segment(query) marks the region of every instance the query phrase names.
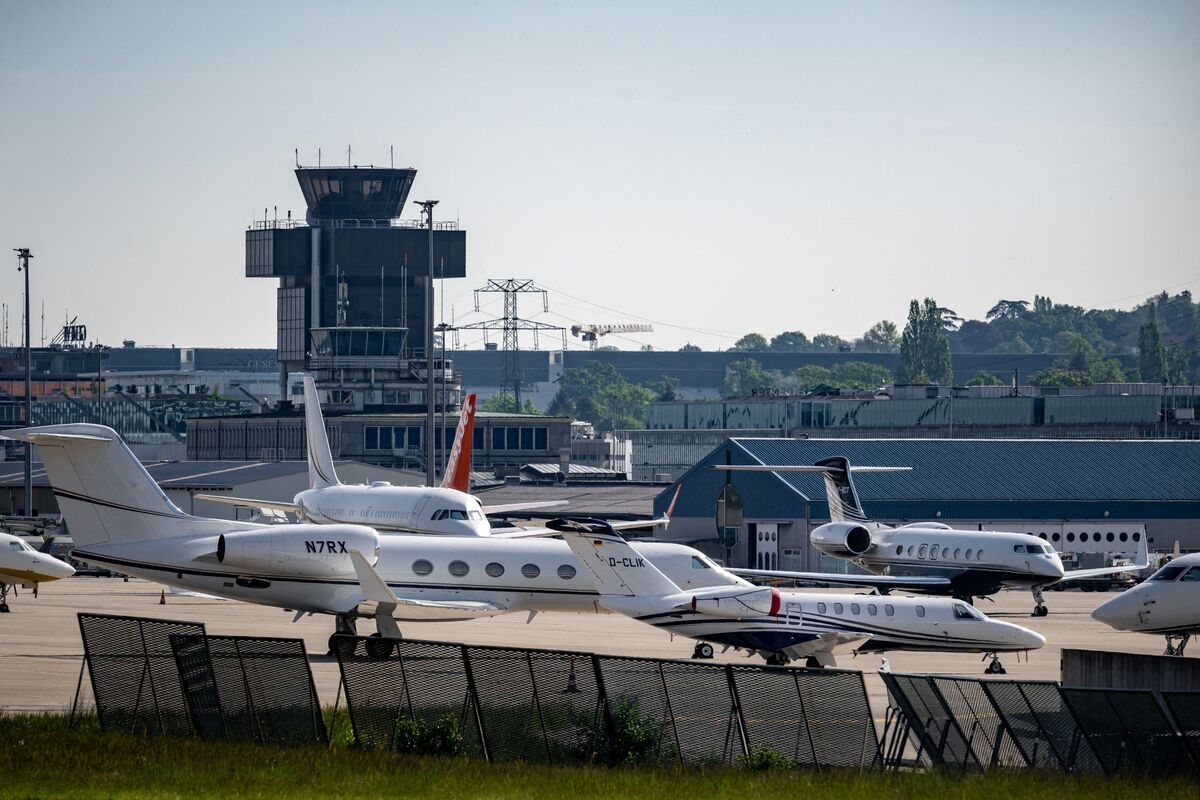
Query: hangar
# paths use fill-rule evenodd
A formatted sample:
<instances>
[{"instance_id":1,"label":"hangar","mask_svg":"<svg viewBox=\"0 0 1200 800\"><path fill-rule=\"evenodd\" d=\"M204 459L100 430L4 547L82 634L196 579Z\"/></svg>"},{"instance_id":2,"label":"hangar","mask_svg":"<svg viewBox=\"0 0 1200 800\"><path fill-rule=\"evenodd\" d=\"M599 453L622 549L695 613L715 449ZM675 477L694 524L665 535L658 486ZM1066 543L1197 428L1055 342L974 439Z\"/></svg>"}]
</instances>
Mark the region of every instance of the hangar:
<instances>
[{"instance_id":1,"label":"hangar","mask_svg":"<svg viewBox=\"0 0 1200 800\"><path fill-rule=\"evenodd\" d=\"M1081 440L819 439L728 438L655 498L654 514L663 514L679 492L670 526L658 536L671 541L688 542L732 566L825 571L844 569L844 563L822 555L809 545L808 532L830 519L822 477L813 473L722 472L722 464L805 465L833 456L846 456L854 466L911 466L911 472L864 474L854 480L867 514L882 523L901 524L917 521L939 521L959 528L1029 532L1043 537L1080 566L1101 566L1108 555L1134 552L1140 535L1148 536L1151 550L1171 550L1177 541L1184 552L1200 550L1200 443L1168 440ZM733 486L729 504L732 512L723 538L718 538L717 503L727 483Z\"/></svg>"}]
</instances>

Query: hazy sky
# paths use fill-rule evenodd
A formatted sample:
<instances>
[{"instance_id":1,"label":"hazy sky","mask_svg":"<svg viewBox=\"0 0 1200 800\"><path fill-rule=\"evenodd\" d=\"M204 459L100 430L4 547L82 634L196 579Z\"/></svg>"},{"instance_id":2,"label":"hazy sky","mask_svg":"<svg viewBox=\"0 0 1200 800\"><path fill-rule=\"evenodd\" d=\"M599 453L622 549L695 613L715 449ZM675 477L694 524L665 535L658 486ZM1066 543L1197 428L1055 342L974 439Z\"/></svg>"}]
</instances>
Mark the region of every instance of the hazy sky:
<instances>
[{"instance_id":1,"label":"hazy sky","mask_svg":"<svg viewBox=\"0 0 1200 800\"><path fill-rule=\"evenodd\" d=\"M294 147L303 163L344 162L386 164L393 144L398 165L419 169L412 199L437 198L439 215L459 217L468 232L468 279L448 282L447 301L461 323L473 320L470 291L488 278L529 277L551 290L550 324L654 320L657 329L613 344L725 348L746 330L832 332L851 339L881 317L903 322L909 298L929 295L966 316L981 316L994 301L1044 295L1086 306L1128 306L1163 287L1198 288L1200 255L1200 3L1069 2L583 3L67 3L0 0L0 158L0 248L33 248L35 311L43 297L51 333L69 309L105 343L275 346L275 280L244 278L244 228L267 207L304 209L292 172ZM20 305L15 256L0 271L0 300ZM10 339L18 339L19 308L10 313Z\"/></svg>"}]
</instances>

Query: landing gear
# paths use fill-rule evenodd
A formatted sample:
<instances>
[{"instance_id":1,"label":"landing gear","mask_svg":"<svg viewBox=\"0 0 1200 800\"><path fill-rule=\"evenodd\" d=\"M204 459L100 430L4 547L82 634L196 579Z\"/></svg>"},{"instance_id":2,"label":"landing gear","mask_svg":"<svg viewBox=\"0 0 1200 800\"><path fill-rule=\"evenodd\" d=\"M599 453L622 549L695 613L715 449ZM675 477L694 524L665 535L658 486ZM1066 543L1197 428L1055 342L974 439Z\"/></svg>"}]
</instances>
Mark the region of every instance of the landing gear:
<instances>
[{"instance_id":1,"label":"landing gear","mask_svg":"<svg viewBox=\"0 0 1200 800\"><path fill-rule=\"evenodd\" d=\"M809 656L806 660L805 664L806 668L812 669L816 669L823 668L823 666L818 659L814 656Z\"/></svg>"},{"instance_id":2,"label":"landing gear","mask_svg":"<svg viewBox=\"0 0 1200 800\"><path fill-rule=\"evenodd\" d=\"M1182 657L1184 654L1184 650L1190 639L1191 634L1186 633L1182 634L1168 634L1165 636L1167 645L1164 655L1169 656L1178 656Z\"/></svg>"},{"instance_id":3,"label":"landing gear","mask_svg":"<svg viewBox=\"0 0 1200 800\"><path fill-rule=\"evenodd\" d=\"M693 659L712 659L714 656L714 649L712 645L706 642L698 642L695 646L692 656Z\"/></svg>"},{"instance_id":4,"label":"landing gear","mask_svg":"<svg viewBox=\"0 0 1200 800\"><path fill-rule=\"evenodd\" d=\"M1034 587L1032 592L1035 603L1035 607L1031 615L1034 617L1044 617L1048 615L1048 609L1044 601L1043 591L1041 587Z\"/></svg>"},{"instance_id":5,"label":"landing gear","mask_svg":"<svg viewBox=\"0 0 1200 800\"><path fill-rule=\"evenodd\" d=\"M770 666L786 666L790 662L790 658L782 652L778 651L767 654L765 657L766 664Z\"/></svg>"},{"instance_id":6,"label":"landing gear","mask_svg":"<svg viewBox=\"0 0 1200 800\"><path fill-rule=\"evenodd\" d=\"M0 583L0 613L9 613L10 609L7 603L7 597L9 590L9 588L7 584Z\"/></svg>"},{"instance_id":7,"label":"landing gear","mask_svg":"<svg viewBox=\"0 0 1200 800\"><path fill-rule=\"evenodd\" d=\"M353 642L338 637L340 635L357 636L356 618L348 615L337 615L335 619L335 630L328 640L328 655L333 656L340 652L344 657L353 653L354 646Z\"/></svg>"},{"instance_id":8,"label":"landing gear","mask_svg":"<svg viewBox=\"0 0 1200 800\"><path fill-rule=\"evenodd\" d=\"M373 659L386 659L391 655L395 646L395 640L383 637L378 633L376 633L366 640L365 645L366 652L369 657Z\"/></svg>"},{"instance_id":9,"label":"landing gear","mask_svg":"<svg viewBox=\"0 0 1200 800\"><path fill-rule=\"evenodd\" d=\"M998 655L995 653L986 653L984 656L985 661L990 658L990 662L985 670L985 674L1007 674L1007 672L1000 661Z\"/></svg>"}]
</instances>

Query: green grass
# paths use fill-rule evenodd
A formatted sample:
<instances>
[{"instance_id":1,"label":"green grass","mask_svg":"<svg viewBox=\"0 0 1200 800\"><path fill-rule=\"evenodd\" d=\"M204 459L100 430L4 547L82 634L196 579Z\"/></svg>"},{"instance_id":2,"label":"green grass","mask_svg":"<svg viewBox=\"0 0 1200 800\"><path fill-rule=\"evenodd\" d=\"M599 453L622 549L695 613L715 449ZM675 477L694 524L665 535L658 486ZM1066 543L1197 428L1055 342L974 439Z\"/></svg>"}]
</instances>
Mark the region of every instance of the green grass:
<instances>
[{"instance_id":1,"label":"green grass","mask_svg":"<svg viewBox=\"0 0 1200 800\"><path fill-rule=\"evenodd\" d=\"M515 764L492 764L464 758L439 758L362 751L344 745L345 735L337 736L334 747L284 749L202 742L194 739L145 738L101 733L90 719L68 731L63 716L4 716L0 718L0 798L262 798L266 800L308 797L331 798L356 797L453 798L659 798L666 800L725 798L787 798L791 800L887 800L893 798L952 800L1044 798L1048 800L1197 797L1197 785L1183 780L1111 780L1045 775L1028 772L972 776L937 774L867 775L789 771L751 772L734 768L712 768L701 770L657 769L560 768Z\"/></svg>"}]
</instances>

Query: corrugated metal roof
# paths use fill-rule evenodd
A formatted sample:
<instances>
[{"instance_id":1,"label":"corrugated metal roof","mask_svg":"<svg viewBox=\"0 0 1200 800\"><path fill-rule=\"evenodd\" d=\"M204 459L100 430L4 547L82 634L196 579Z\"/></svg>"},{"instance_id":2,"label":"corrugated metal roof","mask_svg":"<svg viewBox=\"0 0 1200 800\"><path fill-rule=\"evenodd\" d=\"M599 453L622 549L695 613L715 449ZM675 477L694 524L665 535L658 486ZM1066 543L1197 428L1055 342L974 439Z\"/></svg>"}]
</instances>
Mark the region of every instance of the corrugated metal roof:
<instances>
[{"instance_id":1,"label":"corrugated metal roof","mask_svg":"<svg viewBox=\"0 0 1200 800\"><path fill-rule=\"evenodd\" d=\"M540 501L566 501L568 505L550 508L543 512L528 511L522 513L549 516L559 514L582 515L619 516L625 515L652 516L654 498L661 490L661 485L640 484L570 485L516 485L510 484L490 489L476 491L476 495L485 506Z\"/></svg>"},{"instance_id":2,"label":"corrugated metal roof","mask_svg":"<svg viewBox=\"0 0 1200 800\"><path fill-rule=\"evenodd\" d=\"M863 475L854 481L863 501L949 500L976 501L1087 501L1092 500L1193 501L1200 499L1200 442L1144 440L841 440L730 439L730 443L750 456L745 463L784 464L808 464L838 454L861 466L910 466L912 472ZM810 473L781 473L779 478L813 500L825 498L821 476Z\"/></svg>"},{"instance_id":3,"label":"corrugated metal roof","mask_svg":"<svg viewBox=\"0 0 1200 800\"><path fill-rule=\"evenodd\" d=\"M568 476L611 477L624 480L625 473L620 471L573 463L568 463ZM551 475L561 472L561 465L557 462L551 463L532 463L521 466L521 470L547 475Z\"/></svg>"}]
</instances>

